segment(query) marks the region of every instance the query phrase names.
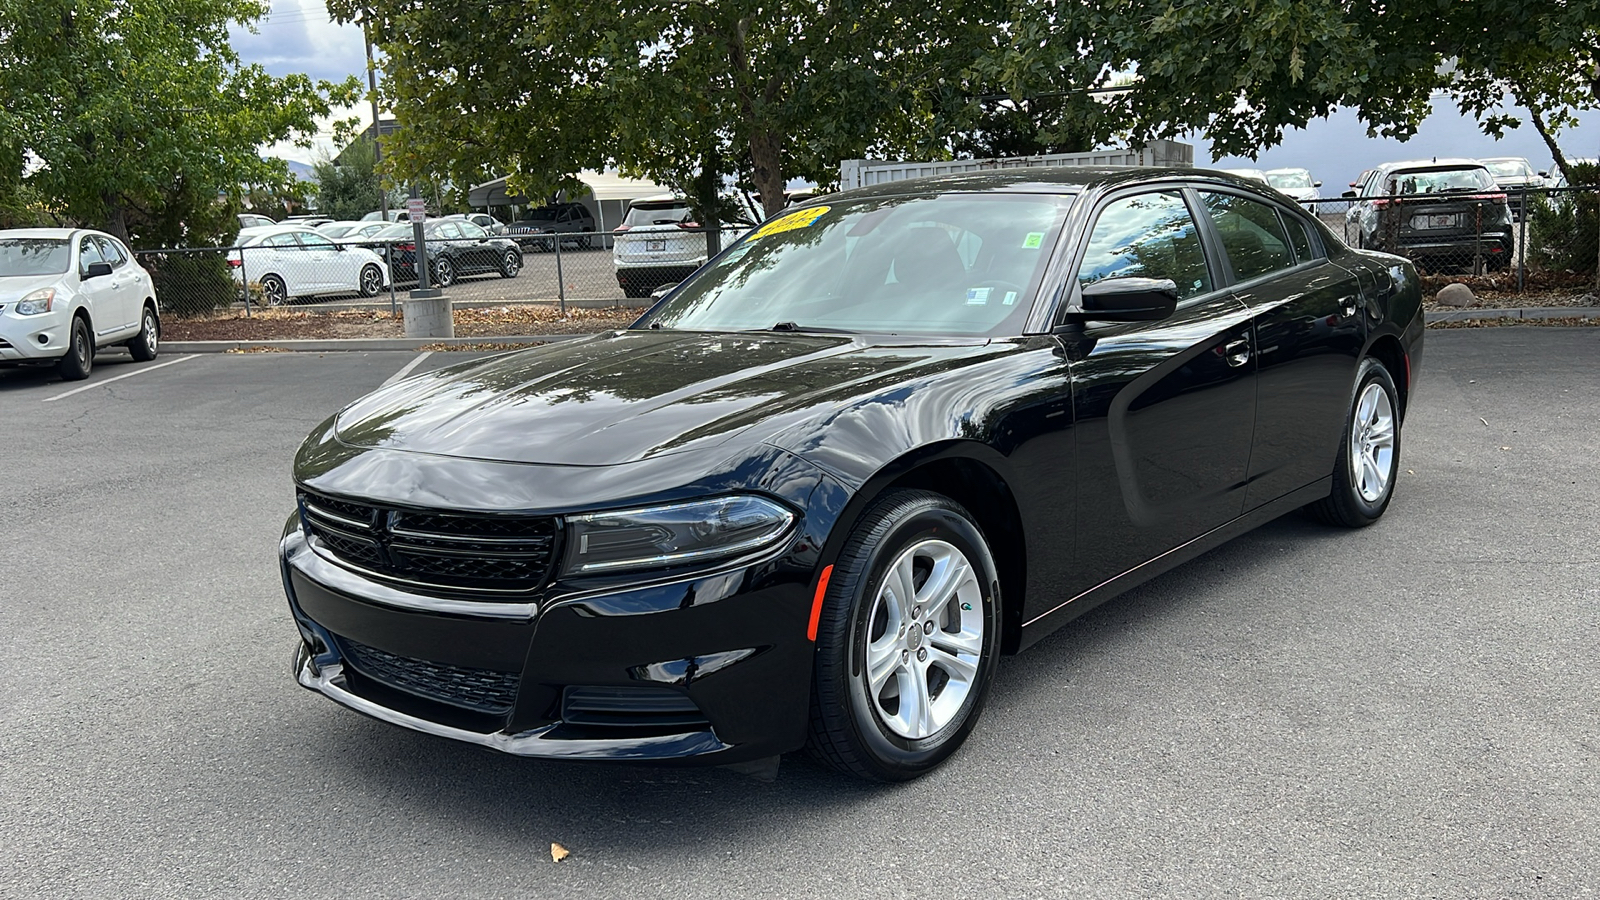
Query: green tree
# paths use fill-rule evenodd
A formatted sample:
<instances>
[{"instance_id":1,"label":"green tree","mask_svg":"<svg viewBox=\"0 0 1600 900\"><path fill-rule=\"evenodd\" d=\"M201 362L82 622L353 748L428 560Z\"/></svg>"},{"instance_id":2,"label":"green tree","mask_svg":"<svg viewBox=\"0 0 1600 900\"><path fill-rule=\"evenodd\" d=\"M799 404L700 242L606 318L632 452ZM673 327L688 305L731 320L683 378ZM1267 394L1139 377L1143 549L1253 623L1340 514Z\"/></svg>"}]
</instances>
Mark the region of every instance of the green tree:
<instances>
[{"instance_id":1,"label":"green tree","mask_svg":"<svg viewBox=\"0 0 1600 900\"><path fill-rule=\"evenodd\" d=\"M19 180L60 220L99 227L136 245L170 245L227 238L236 228L229 202L246 186L285 186L290 177L283 162L260 157L259 147L290 138L309 140L317 117L330 114L330 100L347 104L359 94L354 78L342 85L316 84L303 75L273 78L259 66L243 66L228 42L229 25L254 23L267 9L259 0L165 0L159 4L117 0L0 0L0 148L13 148L0 156L9 176L15 172L20 147L42 163Z\"/></svg>"},{"instance_id":2,"label":"green tree","mask_svg":"<svg viewBox=\"0 0 1600 900\"><path fill-rule=\"evenodd\" d=\"M581 169L614 166L683 190L704 222L729 214L719 199L729 179L759 193L768 213L782 208L785 184L796 177L831 183L840 159L878 154L948 154L952 127L970 122L966 71L991 43L1005 5L987 0L925 0L913 5L737 0L715 3L620 0L604 3L414 3L407 0L332 0L330 10L343 20L363 18L386 55L384 90L402 129L385 143L385 161L399 179L441 172L460 184L503 171L525 195L540 196L576 186L569 177Z\"/></svg>"},{"instance_id":3,"label":"green tree","mask_svg":"<svg viewBox=\"0 0 1600 900\"><path fill-rule=\"evenodd\" d=\"M337 160L325 159L318 161L314 166L317 183L318 206L320 213L338 220L358 220L367 213L379 209L384 189L377 168L377 158L374 142L365 135L357 138L342 150Z\"/></svg>"}]
</instances>

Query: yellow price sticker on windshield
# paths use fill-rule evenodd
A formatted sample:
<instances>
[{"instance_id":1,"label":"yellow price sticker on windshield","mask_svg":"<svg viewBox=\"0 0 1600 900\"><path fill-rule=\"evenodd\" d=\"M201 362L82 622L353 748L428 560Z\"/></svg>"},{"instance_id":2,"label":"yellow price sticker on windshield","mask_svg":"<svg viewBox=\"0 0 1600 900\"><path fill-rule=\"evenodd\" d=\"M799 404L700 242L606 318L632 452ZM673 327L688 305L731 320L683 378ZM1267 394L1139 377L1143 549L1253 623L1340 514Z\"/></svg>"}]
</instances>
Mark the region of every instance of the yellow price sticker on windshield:
<instances>
[{"instance_id":1,"label":"yellow price sticker on windshield","mask_svg":"<svg viewBox=\"0 0 1600 900\"><path fill-rule=\"evenodd\" d=\"M750 236L752 240L758 239L775 234L807 227L813 224L816 220L829 211L832 207L822 206L797 211L779 217L763 225Z\"/></svg>"}]
</instances>

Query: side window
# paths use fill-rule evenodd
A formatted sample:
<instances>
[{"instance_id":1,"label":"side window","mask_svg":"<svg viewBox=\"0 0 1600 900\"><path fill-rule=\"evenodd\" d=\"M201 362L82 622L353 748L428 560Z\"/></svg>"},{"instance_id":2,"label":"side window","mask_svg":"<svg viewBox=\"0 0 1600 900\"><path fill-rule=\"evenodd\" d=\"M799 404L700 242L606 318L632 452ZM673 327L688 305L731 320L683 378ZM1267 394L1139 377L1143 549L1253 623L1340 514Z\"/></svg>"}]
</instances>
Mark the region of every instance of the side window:
<instances>
[{"instance_id":1,"label":"side window","mask_svg":"<svg viewBox=\"0 0 1600 900\"><path fill-rule=\"evenodd\" d=\"M461 222L458 227L461 233L465 238L480 239L485 238L489 236L487 232L482 228L475 224L470 222Z\"/></svg>"},{"instance_id":2,"label":"side window","mask_svg":"<svg viewBox=\"0 0 1600 900\"><path fill-rule=\"evenodd\" d=\"M336 249L331 241L324 237L307 233L303 233L298 235L299 240L306 249L311 250L328 251Z\"/></svg>"},{"instance_id":3,"label":"side window","mask_svg":"<svg viewBox=\"0 0 1600 900\"><path fill-rule=\"evenodd\" d=\"M1320 255L1313 252L1307 225L1294 216L1282 216L1298 261L1304 262Z\"/></svg>"},{"instance_id":4,"label":"side window","mask_svg":"<svg viewBox=\"0 0 1600 900\"><path fill-rule=\"evenodd\" d=\"M279 249L295 250L299 249L299 245L293 233L280 233L271 235L261 242L263 245Z\"/></svg>"},{"instance_id":5,"label":"side window","mask_svg":"<svg viewBox=\"0 0 1600 900\"><path fill-rule=\"evenodd\" d=\"M1100 214L1089 237L1086 252L1078 274L1079 284L1085 285L1113 277L1139 277L1171 279L1177 286L1180 298L1184 299L1208 292L1213 287L1195 224L1180 193L1175 190L1123 198L1112 202Z\"/></svg>"},{"instance_id":6,"label":"side window","mask_svg":"<svg viewBox=\"0 0 1600 900\"><path fill-rule=\"evenodd\" d=\"M438 227L437 234L442 239L460 239L461 233L455 222L444 222Z\"/></svg>"},{"instance_id":7,"label":"side window","mask_svg":"<svg viewBox=\"0 0 1600 900\"><path fill-rule=\"evenodd\" d=\"M115 268L120 268L127 264L129 258L115 239L97 236L95 239L99 246L103 259Z\"/></svg>"},{"instance_id":8,"label":"side window","mask_svg":"<svg viewBox=\"0 0 1600 900\"><path fill-rule=\"evenodd\" d=\"M1217 228L1223 248L1231 263L1238 280L1244 281L1294 266L1294 258L1289 246L1289 241L1276 210L1271 206L1238 195L1202 192L1202 200Z\"/></svg>"},{"instance_id":9,"label":"side window","mask_svg":"<svg viewBox=\"0 0 1600 900\"><path fill-rule=\"evenodd\" d=\"M92 264L106 261L102 255L98 242L91 236L84 236L80 242L80 276L86 276L89 268Z\"/></svg>"}]
</instances>

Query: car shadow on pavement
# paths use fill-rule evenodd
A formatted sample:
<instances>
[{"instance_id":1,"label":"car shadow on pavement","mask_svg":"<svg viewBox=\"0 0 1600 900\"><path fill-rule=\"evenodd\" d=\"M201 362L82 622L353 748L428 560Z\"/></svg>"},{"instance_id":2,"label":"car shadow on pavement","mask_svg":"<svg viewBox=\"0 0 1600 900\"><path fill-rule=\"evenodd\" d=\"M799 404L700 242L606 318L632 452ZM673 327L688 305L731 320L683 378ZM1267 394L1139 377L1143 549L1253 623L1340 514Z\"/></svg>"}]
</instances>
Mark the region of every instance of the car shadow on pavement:
<instances>
[{"instance_id":1,"label":"car shadow on pavement","mask_svg":"<svg viewBox=\"0 0 1600 900\"><path fill-rule=\"evenodd\" d=\"M1293 513L1182 566L1094 610L1021 655L1004 659L984 717L968 746L944 766L910 785L874 785L831 771L798 754L785 757L776 781L768 783L726 769L579 763L518 758L389 726L325 703L298 707L308 714L298 726L315 739L294 744L303 757L293 763L411 818L454 822L453 829L532 848L540 841L558 841L580 853L629 858L645 852L703 850L724 842L746 847L790 839L795 829L809 829L839 813L937 794L945 781L983 791L972 779L1006 782L1026 760L1017 759L1017 736L1004 734L1008 719L1024 715L1036 692L1061 693L1050 681L1075 658L1116 658L1121 644L1136 640L1139 627L1161 628L1163 619L1181 618L1187 600L1184 582L1209 568L1226 568L1225 577L1248 581L1272 546L1337 537L1339 533ZM1073 723L1065 720L1059 739L1071 741Z\"/></svg>"},{"instance_id":2,"label":"car shadow on pavement","mask_svg":"<svg viewBox=\"0 0 1600 900\"><path fill-rule=\"evenodd\" d=\"M95 356L93 370L87 380L78 382L68 382L62 379L53 365L39 365L27 364L11 366L0 366L0 392L20 391L43 386L57 388L69 388L93 383L96 379L125 370L135 362L127 352L104 347Z\"/></svg>"}]
</instances>

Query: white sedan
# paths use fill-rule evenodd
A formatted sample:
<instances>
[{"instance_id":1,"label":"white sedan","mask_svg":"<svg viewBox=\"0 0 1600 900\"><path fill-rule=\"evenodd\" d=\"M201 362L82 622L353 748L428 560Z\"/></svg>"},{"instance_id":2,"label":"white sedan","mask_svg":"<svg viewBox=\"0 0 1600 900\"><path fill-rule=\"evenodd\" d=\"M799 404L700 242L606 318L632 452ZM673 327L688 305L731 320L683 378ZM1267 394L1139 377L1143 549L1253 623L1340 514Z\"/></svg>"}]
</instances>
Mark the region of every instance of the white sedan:
<instances>
[{"instance_id":1,"label":"white sedan","mask_svg":"<svg viewBox=\"0 0 1600 900\"><path fill-rule=\"evenodd\" d=\"M389 275L383 259L368 249L337 243L312 230L290 226L242 235L238 246L230 255L229 261L235 280L240 286L259 285L259 299L264 305L277 306L292 298L336 294L358 294L365 297L374 296L389 284Z\"/></svg>"},{"instance_id":2,"label":"white sedan","mask_svg":"<svg viewBox=\"0 0 1600 900\"><path fill-rule=\"evenodd\" d=\"M151 275L135 262L130 251L117 239L101 232L66 228L0 230L0 363L54 363L62 378L77 381L89 376L97 348L123 343L138 361L154 360L159 349L160 315Z\"/></svg>"}]
</instances>

